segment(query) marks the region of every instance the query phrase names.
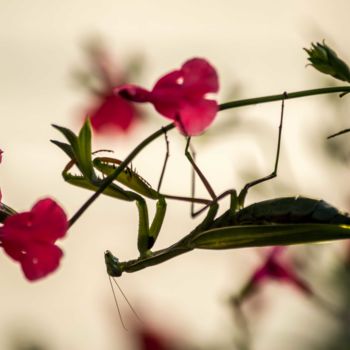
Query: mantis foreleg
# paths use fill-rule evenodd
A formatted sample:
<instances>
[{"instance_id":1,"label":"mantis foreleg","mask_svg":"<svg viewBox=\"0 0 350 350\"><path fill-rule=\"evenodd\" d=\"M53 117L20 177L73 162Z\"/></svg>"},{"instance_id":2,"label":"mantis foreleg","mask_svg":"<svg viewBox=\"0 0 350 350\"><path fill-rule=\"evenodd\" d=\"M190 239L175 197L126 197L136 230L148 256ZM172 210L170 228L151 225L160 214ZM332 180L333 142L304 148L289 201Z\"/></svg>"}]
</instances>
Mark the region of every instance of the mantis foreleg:
<instances>
[{"instance_id":1,"label":"mantis foreleg","mask_svg":"<svg viewBox=\"0 0 350 350\"><path fill-rule=\"evenodd\" d=\"M247 183L241 191L238 196L238 201L241 208L245 205L244 204L245 198L249 189L254 186L261 183L272 179L277 176L277 172L279 160L280 150L282 131L283 122L284 110L284 102L287 97L288 97L286 92L284 92L284 96L282 100L281 109L280 121L278 134L277 147L275 162L274 168L271 174Z\"/></svg>"},{"instance_id":2,"label":"mantis foreleg","mask_svg":"<svg viewBox=\"0 0 350 350\"><path fill-rule=\"evenodd\" d=\"M115 183L111 183L103 189L103 193L112 197L128 201L136 201L139 214L138 245L140 256L148 255L157 238L165 215L166 207L166 203L164 197L152 189L149 184L138 175L131 168L124 168L117 178L117 180L138 192L126 191ZM72 159L64 169L62 173L63 177L68 183L94 191L98 191L105 181L99 176L96 170L108 175L108 170L104 173L104 169L110 170L109 166L103 163L103 159L99 158L92 160L91 143L91 129L88 120L82 128L78 136L66 128L56 127L66 138L69 143L65 143L57 141L52 141L58 146ZM147 206L144 198L137 192L154 199L158 199L156 213L151 225L149 227L149 220ZM82 174L80 175L74 175L69 172L75 164ZM106 158L113 166L111 172L115 171L118 161L111 158Z\"/></svg>"}]
</instances>

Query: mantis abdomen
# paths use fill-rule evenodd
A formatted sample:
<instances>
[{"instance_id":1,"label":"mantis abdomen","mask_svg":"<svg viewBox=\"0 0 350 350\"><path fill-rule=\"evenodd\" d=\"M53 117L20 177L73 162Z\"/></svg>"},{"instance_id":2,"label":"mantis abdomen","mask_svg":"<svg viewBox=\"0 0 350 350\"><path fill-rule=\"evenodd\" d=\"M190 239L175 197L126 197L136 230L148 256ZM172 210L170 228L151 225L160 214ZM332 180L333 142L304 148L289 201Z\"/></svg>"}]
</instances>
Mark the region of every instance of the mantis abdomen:
<instances>
[{"instance_id":1,"label":"mantis abdomen","mask_svg":"<svg viewBox=\"0 0 350 350\"><path fill-rule=\"evenodd\" d=\"M340 211L328 203L322 200L317 200L298 196L296 197L286 197L268 200L252 204L238 211L234 217L235 223L233 224L240 225L277 224L292 224L317 223L340 224L350 225L350 218L349 214L340 212Z\"/></svg>"}]
</instances>

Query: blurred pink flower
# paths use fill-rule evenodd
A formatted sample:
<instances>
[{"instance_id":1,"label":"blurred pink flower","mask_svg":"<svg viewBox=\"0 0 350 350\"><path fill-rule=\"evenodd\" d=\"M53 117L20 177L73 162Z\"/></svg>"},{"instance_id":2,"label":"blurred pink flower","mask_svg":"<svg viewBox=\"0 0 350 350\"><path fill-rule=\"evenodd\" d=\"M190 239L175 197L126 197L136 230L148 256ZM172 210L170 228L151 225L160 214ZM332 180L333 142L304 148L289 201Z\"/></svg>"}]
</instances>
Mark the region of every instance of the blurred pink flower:
<instances>
[{"instance_id":1,"label":"blurred pink flower","mask_svg":"<svg viewBox=\"0 0 350 350\"><path fill-rule=\"evenodd\" d=\"M269 281L274 280L278 282L287 283L295 287L305 294L309 295L313 294L312 290L304 280L297 275L292 265L289 261L281 261L279 258L282 253L287 249L283 246L272 247L265 260L253 273L239 295L234 298L235 302L241 302L251 295L253 293L258 291L261 286Z\"/></svg>"},{"instance_id":2,"label":"blurred pink flower","mask_svg":"<svg viewBox=\"0 0 350 350\"><path fill-rule=\"evenodd\" d=\"M99 134L112 134L117 132L128 133L137 121L142 117L140 113L133 104L120 97L113 94L113 88L125 82L129 74L134 70L138 62L135 63L135 59L126 65L124 70L120 69L110 53L106 48L104 43L100 40L92 40L86 45L85 49L89 63L89 67L85 71L80 69L75 71L75 79L93 95L94 100L87 109L84 110L84 118L89 117L94 131Z\"/></svg>"},{"instance_id":3,"label":"blurred pink flower","mask_svg":"<svg viewBox=\"0 0 350 350\"><path fill-rule=\"evenodd\" d=\"M198 58L194 58L185 62L180 69L172 71L159 79L151 91L146 90L138 86L129 84L120 86L114 90L116 94L121 96L130 101L137 102L150 102L160 114L173 121L181 132L186 135L197 135L203 132L212 122L217 114L218 108L217 101L205 98L208 93L216 93L219 88L218 76L215 69L204 59Z\"/></svg>"},{"instance_id":4,"label":"blurred pink flower","mask_svg":"<svg viewBox=\"0 0 350 350\"><path fill-rule=\"evenodd\" d=\"M280 282L285 282L293 285L303 292L307 293L311 293L311 289L309 287L295 272L293 266L289 262L285 261L284 262L277 260L280 255L287 247L278 246L271 249L265 261L254 273L251 278L251 283L257 286L263 283L268 280L276 280Z\"/></svg>"},{"instance_id":5,"label":"blurred pink flower","mask_svg":"<svg viewBox=\"0 0 350 350\"><path fill-rule=\"evenodd\" d=\"M146 324L143 325L143 326L136 329L135 339L138 345L137 350L173 350L177 348L176 344L173 339L169 339L171 338L165 334L158 328L154 328Z\"/></svg>"},{"instance_id":6,"label":"blurred pink flower","mask_svg":"<svg viewBox=\"0 0 350 350\"><path fill-rule=\"evenodd\" d=\"M128 132L129 130L138 118L138 114L134 106L130 103L124 99L119 96L116 96L112 94L107 94L100 99L87 115L91 118L90 119L92 127L95 132L100 134L105 133L111 133L120 131L124 132Z\"/></svg>"}]
</instances>

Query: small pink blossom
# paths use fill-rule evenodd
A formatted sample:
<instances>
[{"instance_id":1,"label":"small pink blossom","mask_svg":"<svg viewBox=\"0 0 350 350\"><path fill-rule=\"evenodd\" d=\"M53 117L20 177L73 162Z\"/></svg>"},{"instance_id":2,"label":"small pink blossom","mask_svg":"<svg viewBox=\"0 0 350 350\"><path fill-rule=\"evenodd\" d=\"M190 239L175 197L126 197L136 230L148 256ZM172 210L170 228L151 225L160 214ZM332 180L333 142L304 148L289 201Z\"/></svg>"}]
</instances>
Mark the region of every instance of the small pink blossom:
<instances>
[{"instance_id":1,"label":"small pink blossom","mask_svg":"<svg viewBox=\"0 0 350 350\"><path fill-rule=\"evenodd\" d=\"M128 132L130 128L138 118L137 111L133 105L119 96L114 95L111 91L99 99L94 107L88 112L93 130L97 133L101 134L106 133L111 133L120 131L124 132Z\"/></svg>"},{"instance_id":2,"label":"small pink blossom","mask_svg":"<svg viewBox=\"0 0 350 350\"><path fill-rule=\"evenodd\" d=\"M303 292L307 293L311 293L311 289L295 272L293 267L290 263L286 261L283 262L278 259L279 255L287 248L280 246L271 249L264 263L256 270L251 278L251 283L256 286L261 284L268 280L275 280L288 283L294 286Z\"/></svg>"},{"instance_id":3,"label":"small pink blossom","mask_svg":"<svg viewBox=\"0 0 350 350\"><path fill-rule=\"evenodd\" d=\"M116 94L121 96L130 101L137 102L150 102L160 114L173 121L180 131L185 134L191 136L200 134L211 124L217 114L218 108L217 101L205 97L209 93L216 93L219 88L218 76L215 69L204 59L198 58L194 58L185 62L179 70L175 70L167 74L158 80L153 89L149 91L135 85L124 85L119 87L114 90Z\"/></svg>"},{"instance_id":4,"label":"small pink blossom","mask_svg":"<svg viewBox=\"0 0 350 350\"><path fill-rule=\"evenodd\" d=\"M253 273L238 296L233 298L234 302L239 304L248 297L259 290L263 285L269 281L274 280L278 282L287 283L295 287L305 294L310 295L314 293L306 282L296 274L292 265L289 261L282 261L279 259L281 254L285 251L286 247L282 246L278 246L271 249L264 261Z\"/></svg>"},{"instance_id":5,"label":"small pink blossom","mask_svg":"<svg viewBox=\"0 0 350 350\"><path fill-rule=\"evenodd\" d=\"M147 323L136 329L133 336L137 343L137 350L172 350L176 349L181 348L179 342L172 336L163 330L159 327L153 327Z\"/></svg>"},{"instance_id":6,"label":"small pink blossom","mask_svg":"<svg viewBox=\"0 0 350 350\"><path fill-rule=\"evenodd\" d=\"M47 198L37 202L29 212L24 212L12 215L5 219L3 226L0 229L0 244L9 256L20 263L25 276L28 280L33 281L44 277L57 269L63 254L60 248L55 245L56 240L64 237L68 228L68 224L66 215L61 207L54 201L49 198Z\"/></svg>"},{"instance_id":7,"label":"small pink blossom","mask_svg":"<svg viewBox=\"0 0 350 350\"><path fill-rule=\"evenodd\" d=\"M136 59L131 59L123 70L119 67L116 60L101 39L88 41L85 46L88 62L88 69L78 69L74 71L75 80L86 89L87 89L92 96L92 100L87 108L84 108L84 120L89 116L93 130L98 134L114 134L119 132L128 133L142 116L132 103L120 97L113 94L113 88L125 82L128 76L135 68Z\"/></svg>"}]
</instances>

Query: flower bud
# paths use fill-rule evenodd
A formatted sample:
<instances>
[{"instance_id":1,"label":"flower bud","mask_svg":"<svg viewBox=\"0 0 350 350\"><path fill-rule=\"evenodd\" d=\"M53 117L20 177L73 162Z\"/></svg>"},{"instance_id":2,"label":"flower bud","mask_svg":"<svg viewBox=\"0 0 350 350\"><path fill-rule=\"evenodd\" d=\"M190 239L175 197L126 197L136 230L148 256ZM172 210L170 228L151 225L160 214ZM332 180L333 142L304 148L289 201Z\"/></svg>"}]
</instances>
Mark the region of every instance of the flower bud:
<instances>
[{"instance_id":1,"label":"flower bud","mask_svg":"<svg viewBox=\"0 0 350 350\"><path fill-rule=\"evenodd\" d=\"M303 48L309 55L308 59L313 67L319 71L323 73L328 74L339 80L350 82L350 70L346 63L338 57L335 51L334 51L324 43L312 43L312 47L309 49Z\"/></svg>"}]
</instances>

